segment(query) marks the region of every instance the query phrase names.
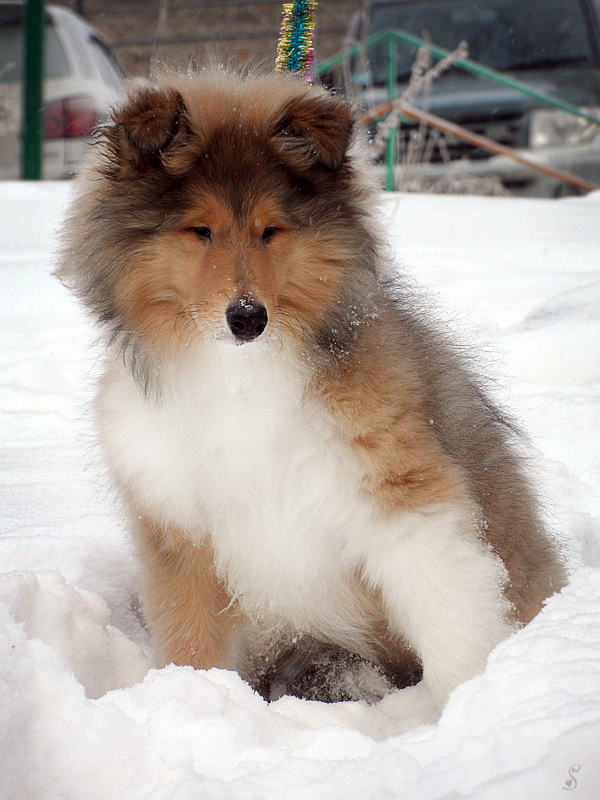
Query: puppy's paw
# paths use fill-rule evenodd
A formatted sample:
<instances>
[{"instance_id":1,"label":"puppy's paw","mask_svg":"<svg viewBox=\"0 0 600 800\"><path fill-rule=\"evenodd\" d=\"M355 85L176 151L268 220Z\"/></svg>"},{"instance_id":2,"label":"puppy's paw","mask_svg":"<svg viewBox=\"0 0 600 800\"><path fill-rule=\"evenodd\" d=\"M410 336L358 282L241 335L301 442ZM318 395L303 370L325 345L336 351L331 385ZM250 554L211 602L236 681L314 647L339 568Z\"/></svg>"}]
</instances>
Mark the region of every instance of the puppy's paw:
<instances>
[{"instance_id":1,"label":"puppy's paw","mask_svg":"<svg viewBox=\"0 0 600 800\"><path fill-rule=\"evenodd\" d=\"M261 666L254 665L251 675L246 676L253 688L269 701L276 701L286 694L303 699L329 703L362 700L371 704L379 701L397 687L381 667L352 652L333 644L321 642L308 637L304 637L279 653L275 659L261 659Z\"/></svg>"}]
</instances>

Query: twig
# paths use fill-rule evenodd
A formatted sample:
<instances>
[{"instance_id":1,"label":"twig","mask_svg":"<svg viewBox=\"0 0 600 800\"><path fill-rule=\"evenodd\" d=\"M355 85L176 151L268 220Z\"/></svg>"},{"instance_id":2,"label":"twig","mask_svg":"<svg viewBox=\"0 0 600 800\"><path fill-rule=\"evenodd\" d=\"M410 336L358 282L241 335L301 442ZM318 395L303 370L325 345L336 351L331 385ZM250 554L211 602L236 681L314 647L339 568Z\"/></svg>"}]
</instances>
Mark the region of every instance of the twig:
<instances>
[{"instance_id":1,"label":"twig","mask_svg":"<svg viewBox=\"0 0 600 800\"><path fill-rule=\"evenodd\" d=\"M448 69L457 61L468 57L468 48L467 41L462 41L455 50L432 67L426 68L430 60L429 51L425 48L420 48L412 68L411 78L406 89L398 99L392 102L392 109L386 119L378 123L377 129L372 146L373 157L376 158L383 154L387 145L387 141L390 134L397 126L402 115L401 104L412 104L415 96L421 91L428 90L435 79Z\"/></svg>"}]
</instances>

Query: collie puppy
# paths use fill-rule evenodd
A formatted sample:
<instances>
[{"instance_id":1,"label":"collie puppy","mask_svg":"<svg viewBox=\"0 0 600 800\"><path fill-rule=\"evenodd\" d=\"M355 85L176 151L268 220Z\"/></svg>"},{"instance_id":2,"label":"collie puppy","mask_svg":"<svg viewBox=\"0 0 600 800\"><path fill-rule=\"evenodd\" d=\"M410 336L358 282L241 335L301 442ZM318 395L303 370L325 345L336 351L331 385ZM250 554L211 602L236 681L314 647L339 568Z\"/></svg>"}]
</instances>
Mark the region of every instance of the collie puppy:
<instances>
[{"instance_id":1,"label":"collie puppy","mask_svg":"<svg viewBox=\"0 0 600 800\"><path fill-rule=\"evenodd\" d=\"M160 663L235 669L269 700L286 693L319 700L377 699L391 689L425 681L441 709L454 687L482 671L494 646L538 613L545 599L564 584L563 566L541 524L510 425L489 400L459 353L433 325L414 293L391 275L372 211L376 203L353 144L354 112L345 101L290 75L239 76L211 70L195 76L166 76L155 85L136 86L104 129L67 218L59 277L90 309L105 334L107 356L95 403L98 436L108 467L126 509L143 568L142 600Z\"/></svg>"}]
</instances>

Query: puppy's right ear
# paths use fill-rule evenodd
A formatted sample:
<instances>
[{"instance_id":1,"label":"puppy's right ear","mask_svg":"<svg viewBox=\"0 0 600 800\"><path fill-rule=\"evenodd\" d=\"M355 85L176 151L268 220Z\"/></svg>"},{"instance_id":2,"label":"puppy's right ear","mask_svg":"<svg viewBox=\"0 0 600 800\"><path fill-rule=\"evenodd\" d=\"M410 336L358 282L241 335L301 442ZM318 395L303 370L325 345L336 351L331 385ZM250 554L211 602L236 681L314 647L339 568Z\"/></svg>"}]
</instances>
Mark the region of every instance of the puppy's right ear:
<instances>
[{"instance_id":1,"label":"puppy's right ear","mask_svg":"<svg viewBox=\"0 0 600 800\"><path fill-rule=\"evenodd\" d=\"M132 168L138 172L144 172L164 165L166 156L176 145L189 137L191 131L184 102L180 94L171 88L161 89L145 88L132 95L127 104L113 115L112 123L102 130L111 155L111 161L123 168Z\"/></svg>"},{"instance_id":2,"label":"puppy's right ear","mask_svg":"<svg viewBox=\"0 0 600 800\"><path fill-rule=\"evenodd\" d=\"M344 162L351 141L354 122L354 116L350 105L337 96L325 93L316 95L307 92L304 96L296 97L287 103L275 125L273 140L282 159L298 169L306 169L317 163L329 170L338 170Z\"/></svg>"}]
</instances>

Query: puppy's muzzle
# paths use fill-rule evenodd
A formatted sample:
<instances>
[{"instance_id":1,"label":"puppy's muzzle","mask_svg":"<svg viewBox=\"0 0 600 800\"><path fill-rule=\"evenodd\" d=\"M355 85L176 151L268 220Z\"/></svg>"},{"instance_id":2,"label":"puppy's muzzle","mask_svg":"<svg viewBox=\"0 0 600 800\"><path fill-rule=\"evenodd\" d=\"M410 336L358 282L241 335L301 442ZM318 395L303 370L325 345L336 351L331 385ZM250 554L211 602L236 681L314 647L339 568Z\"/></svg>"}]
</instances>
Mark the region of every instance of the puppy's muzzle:
<instances>
[{"instance_id":1,"label":"puppy's muzzle","mask_svg":"<svg viewBox=\"0 0 600 800\"><path fill-rule=\"evenodd\" d=\"M243 343L251 341L258 337L263 333L267 326L268 320L267 308L262 304L253 300L245 299L241 299L230 304L226 310L226 319L229 328L239 343Z\"/></svg>"}]
</instances>

